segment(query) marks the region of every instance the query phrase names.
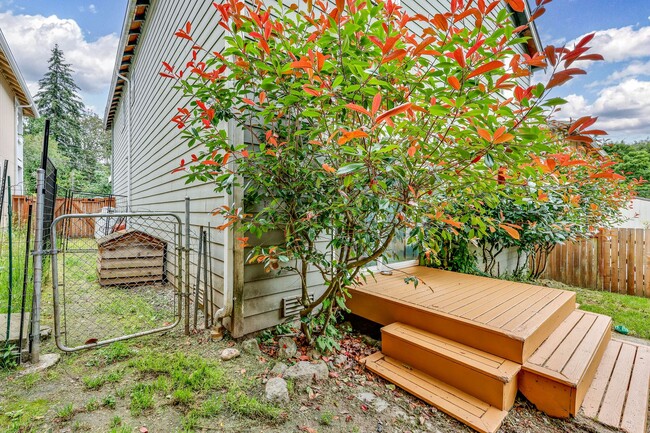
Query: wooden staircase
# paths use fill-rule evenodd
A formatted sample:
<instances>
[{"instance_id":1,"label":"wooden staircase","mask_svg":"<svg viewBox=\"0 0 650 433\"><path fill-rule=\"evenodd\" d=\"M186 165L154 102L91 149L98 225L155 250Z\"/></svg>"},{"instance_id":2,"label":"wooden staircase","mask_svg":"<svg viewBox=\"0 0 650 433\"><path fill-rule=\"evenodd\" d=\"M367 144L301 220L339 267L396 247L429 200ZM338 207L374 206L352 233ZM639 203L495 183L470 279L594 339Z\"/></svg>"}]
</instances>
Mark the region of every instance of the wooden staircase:
<instances>
[{"instance_id":1,"label":"wooden staircase","mask_svg":"<svg viewBox=\"0 0 650 433\"><path fill-rule=\"evenodd\" d=\"M496 432L513 405L518 390L540 410L554 417L567 418L578 413L630 433L646 433L650 384L650 347L643 347L611 339L611 318L598 314L568 308L570 297L547 291L535 291L528 286L521 289L509 282L502 283L515 293L500 301L484 296L484 308L476 305L477 295L466 299L469 307L463 307L457 292L451 291L441 310L434 310L432 304L422 305L422 299L431 300L432 294L401 290L400 295L407 300L387 296L385 291L376 295L369 291L352 293L352 299L360 293L356 301L348 304L353 312L382 323L382 350L365 359L366 368L482 433ZM529 307L518 307L523 314L515 314L502 307L524 302L528 293ZM479 282L496 294L498 289L473 277L471 283ZM487 317L486 322L468 321L469 318ZM465 333L476 329L474 337ZM440 292L434 296L441 298L447 296ZM459 310L463 317L453 318Z\"/></svg>"}]
</instances>

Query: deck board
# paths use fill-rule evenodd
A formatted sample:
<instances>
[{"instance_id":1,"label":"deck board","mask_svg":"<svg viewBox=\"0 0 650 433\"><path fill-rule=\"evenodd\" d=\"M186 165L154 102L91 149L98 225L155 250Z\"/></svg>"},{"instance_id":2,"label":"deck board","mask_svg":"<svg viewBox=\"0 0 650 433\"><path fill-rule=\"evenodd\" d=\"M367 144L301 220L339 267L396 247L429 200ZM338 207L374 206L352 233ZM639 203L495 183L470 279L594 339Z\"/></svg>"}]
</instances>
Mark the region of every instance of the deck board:
<instances>
[{"instance_id":1,"label":"deck board","mask_svg":"<svg viewBox=\"0 0 650 433\"><path fill-rule=\"evenodd\" d=\"M348 307L356 314L384 325L400 322L420 327L425 330L516 362L522 363L551 332L575 307L575 294L557 289L452 272L417 266L413 266L388 275L376 274L363 285L350 288L351 297L348 301ZM414 276L422 281L416 286L403 282L406 276Z\"/></svg>"}]
</instances>

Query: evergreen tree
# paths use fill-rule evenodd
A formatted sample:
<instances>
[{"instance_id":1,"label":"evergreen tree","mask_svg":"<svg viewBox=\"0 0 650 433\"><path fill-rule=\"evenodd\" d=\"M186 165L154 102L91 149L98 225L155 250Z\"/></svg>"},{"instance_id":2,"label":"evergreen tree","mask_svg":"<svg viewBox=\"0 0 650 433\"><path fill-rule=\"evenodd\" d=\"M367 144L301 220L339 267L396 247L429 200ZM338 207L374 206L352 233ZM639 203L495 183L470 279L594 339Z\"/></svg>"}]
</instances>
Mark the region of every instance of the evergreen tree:
<instances>
[{"instance_id":1,"label":"evergreen tree","mask_svg":"<svg viewBox=\"0 0 650 433\"><path fill-rule=\"evenodd\" d=\"M79 154L79 143L81 132L80 121L84 111L84 106L78 94L79 90L72 77L73 71L69 64L65 63L63 51L57 45L51 50L52 55L48 61L48 71L39 82L39 90L36 96L36 103L42 116L51 120L51 135L59 144L60 149L63 155L70 159L72 167L81 169L82 159Z\"/></svg>"}]
</instances>

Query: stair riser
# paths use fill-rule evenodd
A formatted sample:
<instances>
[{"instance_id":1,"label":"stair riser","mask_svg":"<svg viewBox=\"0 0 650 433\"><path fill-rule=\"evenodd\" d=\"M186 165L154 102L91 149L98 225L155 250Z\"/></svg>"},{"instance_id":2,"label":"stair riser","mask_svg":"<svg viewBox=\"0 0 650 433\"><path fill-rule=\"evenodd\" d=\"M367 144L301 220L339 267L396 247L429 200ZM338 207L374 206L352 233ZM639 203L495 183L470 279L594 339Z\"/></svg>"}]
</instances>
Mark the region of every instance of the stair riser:
<instances>
[{"instance_id":1,"label":"stair riser","mask_svg":"<svg viewBox=\"0 0 650 433\"><path fill-rule=\"evenodd\" d=\"M611 327L605 335L596 353L594 361L590 365L586 372L582 382L579 385L576 391L576 398L574 402L574 405L570 414L575 415L580 407L589 388L593 380L599 365L600 365L603 355L611 339Z\"/></svg>"},{"instance_id":2,"label":"stair riser","mask_svg":"<svg viewBox=\"0 0 650 433\"><path fill-rule=\"evenodd\" d=\"M398 360L410 367L423 372L479 399L501 410L508 410L513 406L517 391L517 376L515 375L509 382L505 383L505 379L496 378L435 352L426 349L389 333L382 332L382 351L385 355Z\"/></svg>"}]
</instances>

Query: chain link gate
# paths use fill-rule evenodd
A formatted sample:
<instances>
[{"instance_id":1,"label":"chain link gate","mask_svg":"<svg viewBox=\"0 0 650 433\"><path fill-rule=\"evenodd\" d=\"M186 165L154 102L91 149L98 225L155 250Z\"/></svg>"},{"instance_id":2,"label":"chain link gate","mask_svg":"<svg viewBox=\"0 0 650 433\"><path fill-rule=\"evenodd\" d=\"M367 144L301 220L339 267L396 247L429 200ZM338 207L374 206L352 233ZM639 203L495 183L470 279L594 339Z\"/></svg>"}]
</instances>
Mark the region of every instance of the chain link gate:
<instances>
[{"instance_id":1,"label":"chain link gate","mask_svg":"<svg viewBox=\"0 0 650 433\"><path fill-rule=\"evenodd\" d=\"M108 344L113 342L169 330L179 323L181 316L181 297L183 272L181 219L172 213L103 213L99 214L71 214L57 217L51 225L52 265L52 281L54 297L54 328L56 343L61 350L69 352Z\"/></svg>"}]
</instances>

